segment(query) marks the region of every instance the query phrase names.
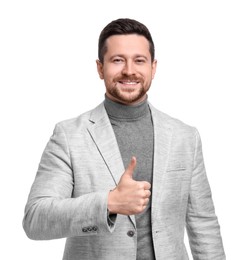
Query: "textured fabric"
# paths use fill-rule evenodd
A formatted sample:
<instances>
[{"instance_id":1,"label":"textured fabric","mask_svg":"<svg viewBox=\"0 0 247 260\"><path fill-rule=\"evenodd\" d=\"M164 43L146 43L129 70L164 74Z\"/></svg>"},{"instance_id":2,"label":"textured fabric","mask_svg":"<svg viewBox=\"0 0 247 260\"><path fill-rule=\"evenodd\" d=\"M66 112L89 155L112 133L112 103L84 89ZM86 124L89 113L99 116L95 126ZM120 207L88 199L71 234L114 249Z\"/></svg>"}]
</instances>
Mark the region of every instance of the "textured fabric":
<instances>
[{"instance_id":1,"label":"textured fabric","mask_svg":"<svg viewBox=\"0 0 247 260\"><path fill-rule=\"evenodd\" d=\"M137 165L133 175L133 179L140 181L147 181L152 184L153 162L153 127L151 113L148 104L147 99L139 104L130 106L123 105L112 101L106 97L104 104L111 123L115 134L125 169L127 168L131 158L134 155L137 159ZM151 199L143 213L135 215L135 218L137 230L137 260L151 260L155 259L153 246L151 226Z\"/></svg>"},{"instance_id":2,"label":"textured fabric","mask_svg":"<svg viewBox=\"0 0 247 260\"><path fill-rule=\"evenodd\" d=\"M102 259L135 260L137 243L135 217L118 214L114 225L109 225L107 218L107 199L109 191L115 187L124 171L124 166L112 127L102 102L96 109L83 114L77 118L65 121L56 125L54 132L44 151L35 180L32 186L25 210L23 225L27 235L32 239L44 239L67 238L63 259L76 260L86 259L91 260ZM183 241L185 225L187 227L193 256L197 260L221 260L225 259L218 221L215 213L209 185L207 179L203 160L201 143L199 135L196 129L187 125L160 112L150 105L154 128L154 159L152 201L152 227L155 255L157 260L184 260L188 259Z\"/></svg>"}]
</instances>

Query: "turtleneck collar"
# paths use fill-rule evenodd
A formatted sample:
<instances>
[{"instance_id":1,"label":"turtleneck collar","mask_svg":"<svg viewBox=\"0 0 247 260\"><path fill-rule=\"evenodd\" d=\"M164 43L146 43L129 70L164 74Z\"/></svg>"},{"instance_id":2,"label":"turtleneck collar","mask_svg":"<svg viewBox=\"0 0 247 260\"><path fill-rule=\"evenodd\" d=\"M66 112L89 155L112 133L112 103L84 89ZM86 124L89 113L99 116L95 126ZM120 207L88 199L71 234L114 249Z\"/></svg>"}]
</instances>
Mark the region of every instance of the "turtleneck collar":
<instances>
[{"instance_id":1,"label":"turtleneck collar","mask_svg":"<svg viewBox=\"0 0 247 260\"><path fill-rule=\"evenodd\" d=\"M147 99L147 98L143 101L137 104L133 105L126 105L119 103L115 102L110 99L105 95L104 105L108 115L110 118L115 119L119 121L134 121L150 113L148 104Z\"/></svg>"}]
</instances>

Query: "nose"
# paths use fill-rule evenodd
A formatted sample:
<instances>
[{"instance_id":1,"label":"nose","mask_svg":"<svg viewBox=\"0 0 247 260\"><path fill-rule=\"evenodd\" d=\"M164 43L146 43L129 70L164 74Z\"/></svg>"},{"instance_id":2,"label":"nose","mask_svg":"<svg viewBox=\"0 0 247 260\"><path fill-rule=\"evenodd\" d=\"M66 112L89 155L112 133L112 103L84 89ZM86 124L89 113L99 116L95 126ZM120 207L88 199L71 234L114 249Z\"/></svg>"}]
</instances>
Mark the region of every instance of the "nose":
<instances>
[{"instance_id":1,"label":"nose","mask_svg":"<svg viewBox=\"0 0 247 260\"><path fill-rule=\"evenodd\" d=\"M122 73L124 75L131 76L129 75L134 75L135 73L135 69L134 65L132 61L126 61L126 62L123 68Z\"/></svg>"}]
</instances>

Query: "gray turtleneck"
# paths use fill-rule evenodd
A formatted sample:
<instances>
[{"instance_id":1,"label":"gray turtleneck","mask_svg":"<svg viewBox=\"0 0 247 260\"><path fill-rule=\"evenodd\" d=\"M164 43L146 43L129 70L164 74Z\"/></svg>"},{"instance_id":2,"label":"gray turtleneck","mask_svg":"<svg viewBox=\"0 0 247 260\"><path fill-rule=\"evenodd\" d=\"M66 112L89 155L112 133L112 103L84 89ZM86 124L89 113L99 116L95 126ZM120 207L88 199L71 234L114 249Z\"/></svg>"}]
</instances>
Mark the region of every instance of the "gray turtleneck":
<instances>
[{"instance_id":1,"label":"gray turtleneck","mask_svg":"<svg viewBox=\"0 0 247 260\"><path fill-rule=\"evenodd\" d=\"M153 149L154 139L153 126L151 114L148 104L147 99L139 104L129 106L111 101L109 98L105 97L104 104L111 123L116 137L122 158L125 167L126 169L133 155L137 158L137 165L133 176L136 181L147 181L152 184L153 162ZM151 224L151 204L150 202L145 211L135 216L137 229L137 260L150 260L155 259L152 239Z\"/></svg>"}]
</instances>

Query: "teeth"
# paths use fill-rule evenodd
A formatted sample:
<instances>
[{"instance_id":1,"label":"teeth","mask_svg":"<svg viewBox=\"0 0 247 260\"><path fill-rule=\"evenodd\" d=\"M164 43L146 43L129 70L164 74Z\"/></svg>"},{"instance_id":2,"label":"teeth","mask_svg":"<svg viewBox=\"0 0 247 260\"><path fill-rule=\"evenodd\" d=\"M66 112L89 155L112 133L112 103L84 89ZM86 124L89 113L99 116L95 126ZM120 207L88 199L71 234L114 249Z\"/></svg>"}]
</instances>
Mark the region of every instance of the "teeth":
<instances>
[{"instance_id":1,"label":"teeth","mask_svg":"<svg viewBox=\"0 0 247 260\"><path fill-rule=\"evenodd\" d=\"M129 85L133 85L138 83L136 82L131 82L127 81L129 82L121 82L124 84Z\"/></svg>"}]
</instances>

